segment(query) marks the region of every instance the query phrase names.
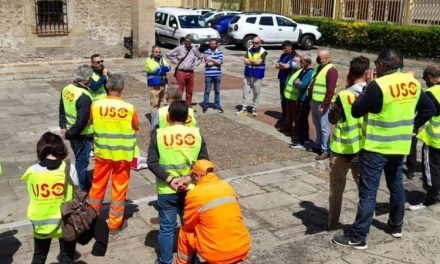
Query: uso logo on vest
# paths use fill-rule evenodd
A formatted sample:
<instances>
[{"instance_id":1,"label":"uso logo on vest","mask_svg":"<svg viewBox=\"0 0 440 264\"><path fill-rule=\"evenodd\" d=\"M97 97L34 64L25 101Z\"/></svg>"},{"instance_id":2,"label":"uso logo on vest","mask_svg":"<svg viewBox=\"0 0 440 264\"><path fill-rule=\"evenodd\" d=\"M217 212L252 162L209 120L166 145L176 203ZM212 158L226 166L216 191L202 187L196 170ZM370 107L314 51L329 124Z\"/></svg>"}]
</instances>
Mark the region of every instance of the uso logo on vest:
<instances>
[{"instance_id":1,"label":"uso logo on vest","mask_svg":"<svg viewBox=\"0 0 440 264\"><path fill-rule=\"evenodd\" d=\"M64 184L62 183L56 183L51 186L50 185L46 183L41 183L43 184L38 184L32 185L32 189L35 196L36 197L40 197L47 198L52 195L52 196L59 197L65 195L63 194L64 188Z\"/></svg>"},{"instance_id":2,"label":"uso logo on vest","mask_svg":"<svg viewBox=\"0 0 440 264\"><path fill-rule=\"evenodd\" d=\"M406 97L410 94L412 95L410 96L415 96L417 92L417 84L413 82L409 82L408 84L404 83L397 83L396 82L395 87L393 85L389 85L389 88L391 95L393 98Z\"/></svg>"},{"instance_id":3,"label":"uso logo on vest","mask_svg":"<svg viewBox=\"0 0 440 264\"><path fill-rule=\"evenodd\" d=\"M183 136L182 134L178 133L179 134L175 134L163 135L163 141L165 146L169 147L178 146L183 147L187 146L191 146L195 144L195 135L189 133Z\"/></svg>"},{"instance_id":4,"label":"uso logo on vest","mask_svg":"<svg viewBox=\"0 0 440 264\"><path fill-rule=\"evenodd\" d=\"M120 108L104 106L100 106L99 113L101 117L106 118L113 118L117 116L118 117L122 119L126 117L127 117L128 111L126 108Z\"/></svg>"}]
</instances>

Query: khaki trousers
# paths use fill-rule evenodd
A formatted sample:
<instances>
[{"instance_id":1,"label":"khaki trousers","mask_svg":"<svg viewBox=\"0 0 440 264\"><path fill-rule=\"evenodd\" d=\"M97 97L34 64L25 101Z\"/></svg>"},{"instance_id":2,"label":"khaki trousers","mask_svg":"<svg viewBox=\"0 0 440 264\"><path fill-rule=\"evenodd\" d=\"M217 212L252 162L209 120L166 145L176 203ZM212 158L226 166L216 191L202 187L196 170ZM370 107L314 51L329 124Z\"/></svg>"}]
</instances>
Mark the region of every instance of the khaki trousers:
<instances>
[{"instance_id":1,"label":"khaki trousers","mask_svg":"<svg viewBox=\"0 0 440 264\"><path fill-rule=\"evenodd\" d=\"M342 203L343 194L345 189L346 183L346 177L350 168L354 181L359 189L359 183L360 171L359 162L352 162L352 157L348 156L344 156L333 153L331 153L330 160L330 193L329 200L328 223L328 227L330 228L334 227L338 224L340 216Z\"/></svg>"},{"instance_id":2,"label":"khaki trousers","mask_svg":"<svg viewBox=\"0 0 440 264\"><path fill-rule=\"evenodd\" d=\"M163 86L149 86L149 90L150 108L151 113L153 113L158 110L163 99L165 94L165 85L161 85Z\"/></svg>"}]
</instances>

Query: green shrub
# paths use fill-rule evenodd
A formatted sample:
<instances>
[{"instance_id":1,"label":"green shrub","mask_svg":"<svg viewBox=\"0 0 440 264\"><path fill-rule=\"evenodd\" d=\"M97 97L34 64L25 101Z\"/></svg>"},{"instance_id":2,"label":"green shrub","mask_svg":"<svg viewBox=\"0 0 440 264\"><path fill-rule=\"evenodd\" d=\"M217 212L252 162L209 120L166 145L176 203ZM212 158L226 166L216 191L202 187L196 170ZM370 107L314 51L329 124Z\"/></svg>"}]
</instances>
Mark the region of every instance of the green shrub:
<instances>
[{"instance_id":1,"label":"green shrub","mask_svg":"<svg viewBox=\"0 0 440 264\"><path fill-rule=\"evenodd\" d=\"M392 25L384 23L372 23L353 21L346 21L327 19L303 17L293 17L294 20L300 23L312 24L318 26L319 30L322 34L322 38L318 41L318 45L325 45L355 50L367 50L373 52L377 52L385 48L397 50L401 52L403 56L420 57L426 57L436 59L440 59L440 26L434 26L429 27L419 26L412 26Z\"/></svg>"}]
</instances>

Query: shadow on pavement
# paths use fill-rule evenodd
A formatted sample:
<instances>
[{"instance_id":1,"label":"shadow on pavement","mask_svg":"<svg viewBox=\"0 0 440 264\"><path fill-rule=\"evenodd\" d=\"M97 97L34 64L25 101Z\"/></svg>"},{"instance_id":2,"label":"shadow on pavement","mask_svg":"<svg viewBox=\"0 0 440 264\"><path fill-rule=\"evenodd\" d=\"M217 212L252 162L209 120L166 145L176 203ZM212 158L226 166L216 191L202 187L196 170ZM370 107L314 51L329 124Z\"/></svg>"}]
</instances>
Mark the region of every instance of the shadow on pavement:
<instances>
[{"instance_id":1,"label":"shadow on pavement","mask_svg":"<svg viewBox=\"0 0 440 264\"><path fill-rule=\"evenodd\" d=\"M146 236L144 241L144 245L148 247L154 248L154 249L157 255L159 253L158 236L158 230L150 230L152 231L148 232ZM179 232L179 228L177 228L175 229L174 238L173 253L176 252L177 252L177 244Z\"/></svg>"},{"instance_id":2,"label":"shadow on pavement","mask_svg":"<svg viewBox=\"0 0 440 264\"><path fill-rule=\"evenodd\" d=\"M292 214L301 220L303 224L307 229L304 234L314 234L322 232L326 230L326 225L328 212L326 208L318 207L311 201L303 201L298 204L305 209Z\"/></svg>"},{"instance_id":3,"label":"shadow on pavement","mask_svg":"<svg viewBox=\"0 0 440 264\"><path fill-rule=\"evenodd\" d=\"M278 120L279 119L281 118L281 112L279 111L267 110L269 111L265 111L264 114Z\"/></svg>"},{"instance_id":4,"label":"shadow on pavement","mask_svg":"<svg viewBox=\"0 0 440 264\"><path fill-rule=\"evenodd\" d=\"M134 213L139 211L138 205L134 204L132 200L127 199L125 203L124 218L126 220L133 216ZM110 203L104 203L101 209L101 213L100 215L103 220L107 220L108 218L110 206Z\"/></svg>"},{"instance_id":5,"label":"shadow on pavement","mask_svg":"<svg viewBox=\"0 0 440 264\"><path fill-rule=\"evenodd\" d=\"M18 251L22 244L15 236L16 233L17 235L17 230L11 230L13 231L8 231L1 233L0 234L0 264L6 264L13 263L13 258L14 254Z\"/></svg>"}]
</instances>

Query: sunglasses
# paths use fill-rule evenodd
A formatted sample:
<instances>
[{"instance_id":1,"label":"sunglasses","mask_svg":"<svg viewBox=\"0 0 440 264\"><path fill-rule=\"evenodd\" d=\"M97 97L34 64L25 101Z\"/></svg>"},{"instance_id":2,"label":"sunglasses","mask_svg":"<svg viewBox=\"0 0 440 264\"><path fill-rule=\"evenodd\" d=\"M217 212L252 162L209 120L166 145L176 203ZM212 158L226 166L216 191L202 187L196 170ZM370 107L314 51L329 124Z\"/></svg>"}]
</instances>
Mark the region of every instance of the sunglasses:
<instances>
[{"instance_id":1,"label":"sunglasses","mask_svg":"<svg viewBox=\"0 0 440 264\"><path fill-rule=\"evenodd\" d=\"M94 61L95 64L99 64L98 65L103 63L104 61L105 60L102 60L98 61Z\"/></svg>"},{"instance_id":2,"label":"sunglasses","mask_svg":"<svg viewBox=\"0 0 440 264\"><path fill-rule=\"evenodd\" d=\"M253 44L260 44L260 42L253 42Z\"/></svg>"}]
</instances>

